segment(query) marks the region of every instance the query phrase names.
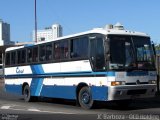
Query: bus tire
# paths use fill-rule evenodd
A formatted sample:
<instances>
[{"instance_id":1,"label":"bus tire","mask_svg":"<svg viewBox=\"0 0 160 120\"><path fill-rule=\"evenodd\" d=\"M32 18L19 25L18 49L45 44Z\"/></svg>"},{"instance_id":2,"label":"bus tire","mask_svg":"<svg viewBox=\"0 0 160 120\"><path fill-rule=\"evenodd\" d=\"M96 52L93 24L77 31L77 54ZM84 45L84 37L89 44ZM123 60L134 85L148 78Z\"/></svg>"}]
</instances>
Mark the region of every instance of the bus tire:
<instances>
[{"instance_id":1,"label":"bus tire","mask_svg":"<svg viewBox=\"0 0 160 120\"><path fill-rule=\"evenodd\" d=\"M24 101L27 102L31 102L32 101L31 92L30 94L30 89L29 85L25 85L24 89L23 90Z\"/></svg>"},{"instance_id":2,"label":"bus tire","mask_svg":"<svg viewBox=\"0 0 160 120\"><path fill-rule=\"evenodd\" d=\"M89 87L85 86L86 87L82 87L79 92L78 97L78 101L81 107L85 109L91 109L93 106L94 101L93 101L91 92Z\"/></svg>"}]
</instances>

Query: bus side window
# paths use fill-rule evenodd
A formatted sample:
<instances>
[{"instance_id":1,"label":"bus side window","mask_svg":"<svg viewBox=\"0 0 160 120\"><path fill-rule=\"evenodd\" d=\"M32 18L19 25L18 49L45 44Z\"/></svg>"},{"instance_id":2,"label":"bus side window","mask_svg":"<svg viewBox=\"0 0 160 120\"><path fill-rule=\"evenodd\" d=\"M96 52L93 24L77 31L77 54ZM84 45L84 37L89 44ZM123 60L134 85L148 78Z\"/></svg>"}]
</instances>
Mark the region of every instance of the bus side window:
<instances>
[{"instance_id":1,"label":"bus side window","mask_svg":"<svg viewBox=\"0 0 160 120\"><path fill-rule=\"evenodd\" d=\"M54 55L53 55L55 60L61 59L60 58L60 42L55 42L54 45Z\"/></svg>"},{"instance_id":2,"label":"bus side window","mask_svg":"<svg viewBox=\"0 0 160 120\"><path fill-rule=\"evenodd\" d=\"M46 59L46 45L40 45L39 50L39 60L41 61L45 61Z\"/></svg>"},{"instance_id":3,"label":"bus side window","mask_svg":"<svg viewBox=\"0 0 160 120\"><path fill-rule=\"evenodd\" d=\"M7 67L8 66L10 65L10 53L6 53L5 63Z\"/></svg>"},{"instance_id":4,"label":"bus side window","mask_svg":"<svg viewBox=\"0 0 160 120\"><path fill-rule=\"evenodd\" d=\"M33 62L38 62L38 46L35 46L33 49Z\"/></svg>"},{"instance_id":5,"label":"bus side window","mask_svg":"<svg viewBox=\"0 0 160 120\"><path fill-rule=\"evenodd\" d=\"M26 63L26 50L24 48L21 52L21 63Z\"/></svg>"},{"instance_id":6,"label":"bus side window","mask_svg":"<svg viewBox=\"0 0 160 120\"><path fill-rule=\"evenodd\" d=\"M16 55L16 51L12 52L11 53L11 65L15 65L16 63L16 57L17 59Z\"/></svg>"},{"instance_id":7,"label":"bus side window","mask_svg":"<svg viewBox=\"0 0 160 120\"><path fill-rule=\"evenodd\" d=\"M17 52L17 56L18 58L17 63L20 64L21 62L20 63L21 57L21 50L18 50Z\"/></svg>"},{"instance_id":8,"label":"bus side window","mask_svg":"<svg viewBox=\"0 0 160 120\"><path fill-rule=\"evenodd\" d=\"M17 51L17 59L18 57L17 63L20 64L24 64L26 61L26 53L25 49L21 49Z\"/></svg>"},{"instance_id":9,"label":"bus side window","mask_svg":"<svg viewBox=\"0 0 160 120\"><path fill-rule=\"evenodd\" d=\"M48 44L46 46L46 59L47 61L52 60L52 43Z\"/></svg>"},{"instance_id":10,"label":"bus side window","mask_svg":"<svg viewBox=\"0 0 160 120\"><path fill-rule=\"evenodd\" d=\"M79 40L79 38L71 40L71 58L84 58L88 56L88 44L89 42L87 37L81 37Z\"/></svg>"},{"instance_id":11,"label":"bus side window","mask_svg":"<svg viewBox=\"0 0 160 120\"><path fill-rule=\"evenodd\" d=\"M64 59L68 58L68 49L69 51L68 46L68 41L66 39L65 41L61 41L60 44L60 59Z\"/></svg>"},{"instance_id":12,"label":"bus side window","mask_svg":"<svg viewBox=\"0 0 160 120\"><path fill-rule=\"evenodd\" d=\"M32 50L33 49L29 48L27 50L27 62L30 63L32 62Z\"/></svg>"}]
</instances>

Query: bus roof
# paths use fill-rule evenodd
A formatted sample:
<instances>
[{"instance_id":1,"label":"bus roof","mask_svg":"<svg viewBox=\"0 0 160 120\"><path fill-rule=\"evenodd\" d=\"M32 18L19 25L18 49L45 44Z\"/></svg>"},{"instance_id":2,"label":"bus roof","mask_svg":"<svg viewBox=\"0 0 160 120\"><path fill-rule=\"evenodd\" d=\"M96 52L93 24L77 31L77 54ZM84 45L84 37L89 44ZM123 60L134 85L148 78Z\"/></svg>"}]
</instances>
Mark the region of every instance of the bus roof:
<instances>
[{"instance_id":1,"label":"bus roof","mask_svg":"<svg viewBox=\"0 0 160 120\"><path fill-rule=\"evenodd\" d=\"M119 35L127 35L138 36L149 37L149 35L145 33L133 31L122 29L118 29L110 28L112 29L104 28L95 28L93 29L88 31L75 34L65 36L54 39L50 41L44 41L36 43L23 45L24 46L15 47L11 47L6 49L6 51L14 50L17 49L31 46L41 44L50 42L55 41L66 39L72 38L84 35L97 33L99 34L108 35L112 34Z\"/></svg>"}]
</instances>

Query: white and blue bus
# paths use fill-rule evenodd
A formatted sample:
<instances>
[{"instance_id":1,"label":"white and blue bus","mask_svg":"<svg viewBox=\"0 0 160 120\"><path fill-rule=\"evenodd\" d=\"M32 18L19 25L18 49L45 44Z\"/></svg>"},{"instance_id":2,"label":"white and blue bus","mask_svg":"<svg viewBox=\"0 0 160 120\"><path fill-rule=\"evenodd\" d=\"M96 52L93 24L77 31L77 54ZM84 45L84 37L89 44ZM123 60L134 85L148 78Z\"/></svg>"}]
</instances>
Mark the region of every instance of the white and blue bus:
<instances>
[{"instance_id":1,"label":"white and blue bus","mask_svg":"<svg viewBox=\"0 0 160 120\"><path fill-rule=\"evenodd\" d=\"M154 97L156 90L156 73L153 50L151 44L150 37L145 33L129 31L122 28L124 26L115 26L112 28L98 28L85 32L58 38L51 41L45 41L29 45L8 48L5 53L5 90L8 92L16 93L24 96L24 100L28 102L33 100L37 97L44 97L68 99L75 100L79 103L81 107L89 109L92 107L95 101L115 101L124 100L124 102L132 99Z\"/></svg>"}]
</instances>

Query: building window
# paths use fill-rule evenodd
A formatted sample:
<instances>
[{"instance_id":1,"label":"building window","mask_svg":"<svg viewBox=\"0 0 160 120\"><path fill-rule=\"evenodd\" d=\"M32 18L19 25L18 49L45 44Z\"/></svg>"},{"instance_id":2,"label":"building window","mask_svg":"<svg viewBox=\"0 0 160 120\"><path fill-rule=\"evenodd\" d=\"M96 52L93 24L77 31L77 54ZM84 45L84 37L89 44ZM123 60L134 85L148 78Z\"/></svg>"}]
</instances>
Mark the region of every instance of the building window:
<instances>
[{"instance_id":1,"label":"building window","mask_svg":"<svg viewBox=\"0 0 160 120\"><path fill-rule=\"evenodd\" d=\"M40 39L41 41L45 41L45 37L41 37Z\"/></svg>"}]
</instances>

